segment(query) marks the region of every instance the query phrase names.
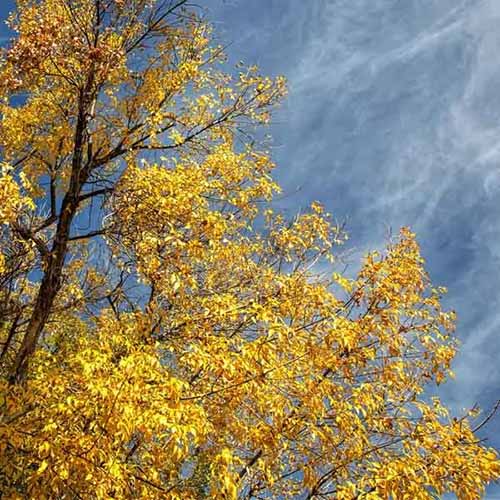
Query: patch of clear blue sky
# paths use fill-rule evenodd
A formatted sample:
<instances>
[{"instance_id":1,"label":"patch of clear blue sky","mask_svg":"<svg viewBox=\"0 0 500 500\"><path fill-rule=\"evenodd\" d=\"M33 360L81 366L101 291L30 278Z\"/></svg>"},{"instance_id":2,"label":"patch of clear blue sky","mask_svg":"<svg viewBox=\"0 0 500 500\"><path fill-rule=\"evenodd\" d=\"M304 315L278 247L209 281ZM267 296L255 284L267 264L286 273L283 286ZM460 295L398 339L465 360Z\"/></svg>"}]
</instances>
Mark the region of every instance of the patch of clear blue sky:
<instances>
[{"instance_id":1,"label":"patch of clear blue sky","mask_svg":"<svg viewBox=\"0 0 500 500\"><path fill-rule=\"evenodd\" d=\"M500 2L493 0L200 0L223 42L232 42L228 50L231 60L259 64L265 74L284 74L290 81L290 95L273 123L274 157L278 164L276 175L288 195L280 204L291 210L318 198L340 219L347 219L351 240L353 270L359 257L365 250L382 247L389 227L395 232L404 224L416 231L433 282L449 288L446 305L458 311L458 336L464 343L454 365L457 378L436 390L456 412L477 402L487 409L500 397L500 220L500 64L497 57L500 50ZM500 449L500 416L484 432L490 444ZM2 1L0 11L2 18L13 6L12 0ZM500 498L500 489L492 484L486 499ZM0 37L7 33L2 26Z\"/></svg>"},{"instance_id":2,"label":"patch of clear blue sky","mask_svg":"<svg viewBox=\"0 0 500 500\"><path fill-rule=\"evenodd\" d=\"M14 0L4 0L0 5L0 18L2 22L0 25L0 43L4 44L3 43L8 40L9 35L8 30L4 22L3 22L6 18L8 14L14 10L15 4Z\"/></svg>"}]
</instances>

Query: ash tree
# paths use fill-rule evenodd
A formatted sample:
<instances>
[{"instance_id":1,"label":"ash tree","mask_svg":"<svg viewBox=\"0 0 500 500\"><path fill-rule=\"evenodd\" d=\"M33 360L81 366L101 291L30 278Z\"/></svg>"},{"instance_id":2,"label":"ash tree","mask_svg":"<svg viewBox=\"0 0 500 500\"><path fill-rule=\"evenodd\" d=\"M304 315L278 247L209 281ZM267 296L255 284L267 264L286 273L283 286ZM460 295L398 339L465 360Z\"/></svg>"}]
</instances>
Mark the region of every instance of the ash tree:
<instances>
[{"instance_id":1,"label":"ash tree","mask_svg":"<svg viewBox=\"0 0 500 500\"><path fill-rule=\"evenodd\" d=\"M446 379L456 348L452 315L440 307L441 289L430 286L414 235L406 228L382 252L367 254L355 279L334 272L344 234L318 202L291 220L272 209L271 199L280 190L270 177L274 166L255 128L267 124L272 110L286 93L284 79L263 77L255 67L239 65L232 71L199 10L182 0L19 0L9 22L15 34L0 56L0 487L3 499L241 498L429 499L452 491L461 499L477 499L500 471L497 453L475 437L481 422L474 413L454 418L438 399L425 397L425 386Z\"/></svg>"}]
</instances>

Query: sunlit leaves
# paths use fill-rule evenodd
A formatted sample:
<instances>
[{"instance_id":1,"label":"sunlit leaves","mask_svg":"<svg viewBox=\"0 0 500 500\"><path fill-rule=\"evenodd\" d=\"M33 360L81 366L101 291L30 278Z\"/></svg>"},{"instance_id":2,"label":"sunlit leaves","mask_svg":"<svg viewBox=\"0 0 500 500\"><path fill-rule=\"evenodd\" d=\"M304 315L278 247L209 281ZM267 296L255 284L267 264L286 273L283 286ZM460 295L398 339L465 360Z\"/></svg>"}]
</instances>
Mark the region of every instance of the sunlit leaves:
<instances>
[{"instance_id":1,"label":"sunlit leaves","mask_svg":"<svg viewBox=\"0 0 500 500\"><path fill-rule=\"evenodd\" d=\"M471 423L477 415L456 418L436 399L425 398L425 387L446 380L457 345L452 333L455 315L440 308L441 289L431 287L414 234L406 228L382 250L366 255L358 272L344 273L338 248L348 237L318 202L290 218L270 205L279 188L271 178L274 162L253 135L255 127L268 122L272 108L286 93L284 79L263 77L256 68L239 65L235 76L228 70L223 50L212 43L211 28L182 2L65 0L21 1L11 24L19 35L2 56L0 141L3 157L11 165L0 175L0 221L2 228L0 263L0 376L0 487L5 498L166 498L171 499L228 498L392 498L425 499L451 491L462 499L480 498L486 484L500 476L498 456L475 438ZM48 291L54 294L23 383L13 383L9 371L29 326L41 321L40 278L60 274Z\"/></svg>"}]
</instances>

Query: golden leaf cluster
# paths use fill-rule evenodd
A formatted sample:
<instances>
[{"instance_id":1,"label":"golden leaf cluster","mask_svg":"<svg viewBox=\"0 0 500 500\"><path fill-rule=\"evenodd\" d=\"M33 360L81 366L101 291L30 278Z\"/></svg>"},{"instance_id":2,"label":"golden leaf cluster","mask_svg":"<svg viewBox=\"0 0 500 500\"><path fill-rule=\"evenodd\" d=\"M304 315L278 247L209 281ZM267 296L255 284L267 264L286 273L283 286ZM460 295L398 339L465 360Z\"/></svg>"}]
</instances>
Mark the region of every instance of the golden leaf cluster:
<instances>
[{"instance_id":1,"label":"golden leaf cluster","mask_svg":"<svg viewBox=\"0 0 500 500\"><path fill-rule=\"evenodd\" d=\"M414 233L405 228L382 252L368 253L356 275L343 273L340 248L347 236L318 202L291 219L272 206L273 195L280 191L271 176L274 165L256 127L268 123L272 109L286 93L284 78L262 77L255 66L229 71L223 49L213 44L211 29L185 1L133 0L21 0L10 22L17 35L1 57L0 149L5 166L0 176L0 487L3 499L106 498L194 499L320 498L357 499L431 499L449 492L464 500L480 499L487 483L500 477L498 454L475 437L473 413L456 418L424 389L449 377L457 343L453 335L454 314L443 310L439 301L444 290L431 287Z\"/></svg>"}]
</instances>

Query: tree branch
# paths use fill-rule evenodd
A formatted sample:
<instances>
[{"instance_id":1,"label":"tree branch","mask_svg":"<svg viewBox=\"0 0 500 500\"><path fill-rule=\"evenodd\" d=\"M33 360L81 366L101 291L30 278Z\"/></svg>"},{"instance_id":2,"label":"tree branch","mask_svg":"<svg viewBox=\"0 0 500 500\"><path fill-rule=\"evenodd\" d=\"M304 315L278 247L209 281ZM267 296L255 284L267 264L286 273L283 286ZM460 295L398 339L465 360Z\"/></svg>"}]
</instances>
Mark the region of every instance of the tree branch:
<instances>
[{"instance_id":1,"label":"tree branch","mask_svg":"<svg viewBox=\"0 0 500 500\"><path fill-rule=\"evenodd\" d=\"M77 235L68 238L68 241L76 241L78 240L87 239L95 236L104 235L106 232L107 231L104 229L94 231L81 235Z\"/></svg>"}]
</instances>

